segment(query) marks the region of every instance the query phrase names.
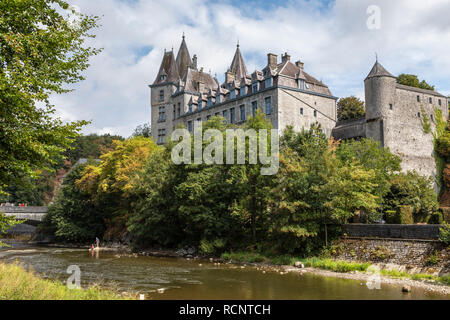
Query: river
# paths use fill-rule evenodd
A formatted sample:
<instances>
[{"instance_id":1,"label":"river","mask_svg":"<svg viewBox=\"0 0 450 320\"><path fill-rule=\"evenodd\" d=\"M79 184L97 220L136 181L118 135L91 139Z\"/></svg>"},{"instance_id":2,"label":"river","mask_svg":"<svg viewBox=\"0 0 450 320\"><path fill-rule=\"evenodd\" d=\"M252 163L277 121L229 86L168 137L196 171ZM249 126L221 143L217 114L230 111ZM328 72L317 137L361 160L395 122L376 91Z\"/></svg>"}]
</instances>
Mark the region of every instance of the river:
<instances>
[{"instance_id":1,"label":"river","mask_svg":"<svg viewBox=\"0 0 450 320\"><path fill-rule=\"evenodd\" d=\"M145 294L145 299L313 299L448 299L448 297L416 288L411 293L405 294L401 292L401 286L382 284L380 290L371 290L361 281L319 276L311 274L289 273L283 275L271 269L262 270L249 266L244 267L230 264L217 265L209 261L127 255L110 252L101 252L93 256L85 249L61 248L30 245L14 241L9 248L0 248L0 262L12 263L17 260L27 267L31 267L44 277L64 281L70 276L67 272L67 268L72 265L80 266L81 274L81 283L83 287L94 284L98 284L124 292Z\"/></svg>"}]
</instances>

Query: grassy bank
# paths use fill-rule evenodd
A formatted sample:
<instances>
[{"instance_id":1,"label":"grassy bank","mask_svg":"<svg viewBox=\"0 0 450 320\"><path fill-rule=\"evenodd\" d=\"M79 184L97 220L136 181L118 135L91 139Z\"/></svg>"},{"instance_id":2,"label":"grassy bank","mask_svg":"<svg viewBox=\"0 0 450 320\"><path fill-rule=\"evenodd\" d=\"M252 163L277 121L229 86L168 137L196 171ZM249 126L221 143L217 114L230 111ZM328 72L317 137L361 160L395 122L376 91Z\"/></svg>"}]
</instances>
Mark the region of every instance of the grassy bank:
<instances>
[{"instance_id":1,"label":"grassy bank","mask_svg":"<svg viewBox=\"0 0 450 320\"><path fill-rule=\"evenodd\" d=\"M310 267L320 269L328 270L341 273L345 273L355 271L366 272L371 264L372 263L367 263L343 261L326 258L313 257L309 258L300 258L286 255L280 256L266 256L262 254L253 252L235 252L231 253L225 253L220 257L225 260L230 260L234 262L245 263L266 263L276 265L294 265L296 261L303 263L305 267ZM416 280L424 280L437 282L450 286L450 276L440 277L429 274L411 274L406 272L394 270L380 270L380 275L396 278L402 278Z\"/></svg>"},{"instance_id":2,"label":"grassy bank","mask_svg":"<svg viewBox=\"0 0 450 320\"><path fill-rule=\"evenodd\" d=\"M87 289L71 289L59 282L51 280L42 279L32 271L28 272L21 266L17 264L6 264L0 263L0 300L122 300L127 298L110 291L96 287L91 287Z\"/></svg>"}]
</instances>

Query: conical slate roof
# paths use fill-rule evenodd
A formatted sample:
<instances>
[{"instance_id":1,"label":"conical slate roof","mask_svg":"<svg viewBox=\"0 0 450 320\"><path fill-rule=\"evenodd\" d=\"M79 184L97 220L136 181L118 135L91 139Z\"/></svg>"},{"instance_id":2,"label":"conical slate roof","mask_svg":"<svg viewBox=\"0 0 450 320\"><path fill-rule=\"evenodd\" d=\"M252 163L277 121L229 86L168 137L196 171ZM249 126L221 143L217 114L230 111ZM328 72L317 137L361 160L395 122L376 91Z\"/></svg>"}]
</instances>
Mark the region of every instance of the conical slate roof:
<instances>
[{"instance_id":1,"label":"conical slate roof","mask_svg":"<svg viewBox=\"0 0 450 320\"><path fill-rule=\"evenodd\" d=\"M390 73L377 61L376 62L373 67L369 74L366 78L367 79L375 77L388 77L397 78Z\"/></svg>"},{"instance_id":2,"label":"conical slate roof","mask_svg":"<svg viewBox=\"0 0 450 320\"><path fill-rule=\"evenodd\" d=\"M244 60L239 48L239 44L238 43L237 48L232 63L230 67L230 71L235 74L235 79L239 79L239 80L247 75L247 70L245 65Z\"/></svg>"},{"instance_id":3,"label":"conical slate roof","mask_svg":"<svg viewBox=\"0 0 450 320\"><path fill-rule=\"evenodd\" d=\"M174 58L173 51L168 51L170 52L165 52L164 55L158 74L154 83L154 85L166 82L176 82L180 79L176 63ZM164 77L161 76L166 76Z\"/></svg>"},{"instance_id":4,"label":"conical slate roof","mask_svg":"<svg viewBox=\"0 0 450 320\"><path fill-rule=\"evenodd\" d=\"M181 45L177 55L176 62L179 73L181 78L183 78L187 71L188 66L192 66L192 61L185 41L185 37L183 34Z\"/></svg>"}]
</instances>

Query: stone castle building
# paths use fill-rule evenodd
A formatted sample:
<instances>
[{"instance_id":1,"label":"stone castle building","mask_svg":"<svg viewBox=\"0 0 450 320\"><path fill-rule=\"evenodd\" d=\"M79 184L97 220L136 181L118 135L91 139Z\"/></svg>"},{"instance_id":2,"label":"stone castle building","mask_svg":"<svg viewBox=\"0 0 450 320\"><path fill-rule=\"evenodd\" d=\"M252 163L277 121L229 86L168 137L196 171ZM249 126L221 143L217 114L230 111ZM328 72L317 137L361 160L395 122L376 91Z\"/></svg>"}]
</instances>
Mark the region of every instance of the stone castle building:
<instances>
[{"instance_id":1,"label":"stone castle building","mask_svg":"<svg viewBox=\"0 0 450 320\"><path fill-rule=\"evenodd\" d=\"M435 91L406 86L398 83L396 77L391 74L377 61L364 81L365 89L365 104L366 114L363 118L339 122L333 130L333 135L336 139L369 138L379 141L382 147L387 147L395 154L401 157L403 171L414 170L423 175L436 177L436 168L434 156L434 142L433 134L436 128L435 108L442 110L444 120L448 121L448 102L447 97ZM429 121L431 132L427 132L424 128L424 121Z\"/></svg>"},{"instance_id":2,"label":"stone castle building","mask_svg":"<svg viewBox=\"0 0 450 320\"><path fill-rule=\"evenodd\" d=\"M157 77L151 87L151 103L152 119L151 124L153 137L160 144L165 143L173 130L180 124L192 131L195 121L205 121L214 116L222 116L230 123L243 123L259 109L267 116L275 129L282 130L290 124L297 130L308 128L315 122L319 122L329 138L337 121L336 104L337 98L333 96L327 86L307 73L304 69L304 64L299 61L293 63L287 53L282 56L279 62L277 55L271 53L267 54L267 64L261 71L257 70L249 74L238 44L230 67L225 74L225 81L221 85L217 79L197 66L197 58L195 54L191 60L184 36L176 58L172 50L165 53Z\"/></svg>"},{"instance_id":3,"label":"stone castle building","mask_svg":"<svg viewBox=\"0 0 450 320\"><path fill-rule=\"evenodd\" d=\"M312 124L319 122L327 136L343 139L373 138L402 158L403 170L415 170L424 175L435 176L436 168L433 153L433 134L424 132L423 125L424 116L429 117L432 130L435 129L435 108L442 109L445 120L448 120L448 102L446 97L434 91L399 85L394 77L377 61L364 82L365 86L366 116L362 118L337 123L337 99L325 84L305 72L304 64L300 61L293 63L290 56L286 53L278 60L277 54L267 53L267 65L262 69L249 74L238 44L230 66L225 75L225 80L222 84L209 73L198 67L196 54L191 58L184 36L176 58L173 51L166 51L156 78L151 87L151 125L153 138L160 144L167 142L173 130L181 124L192 132L195 121L206 121L213 116L222 116L230 123L240 124L244 122L259 109L266 115L275 129L281 131L289 125L298 131L310 128Z\"/></svg>"}]
</instances>

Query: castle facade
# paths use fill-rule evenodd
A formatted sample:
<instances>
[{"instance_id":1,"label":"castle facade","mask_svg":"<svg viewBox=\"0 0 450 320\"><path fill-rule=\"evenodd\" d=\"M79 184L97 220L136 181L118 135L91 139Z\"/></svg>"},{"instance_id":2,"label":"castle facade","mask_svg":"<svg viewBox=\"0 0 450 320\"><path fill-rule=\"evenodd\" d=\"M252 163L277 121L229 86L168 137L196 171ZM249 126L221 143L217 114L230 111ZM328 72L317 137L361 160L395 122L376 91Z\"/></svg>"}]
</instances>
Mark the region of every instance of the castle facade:
<instances>
[{"instance_id":1,"label":"castle facade","mask_svg":"<svg viewBox=\"0 0 450 320\"><path fill-rule=\"evenodd\" d=\"M173 130L181 124L189 130L193 130L195 122L205 121L214 116L223 116L229 123L238 124L243 123L259 109L263 112L271 122L273 127L281 133L287 126L291 126L297 131L308 129L316 122L320 123L325 134L336 139L372 138L401 157L403 170L415 170L425 176L436 176L434 153L433 133L436 127L435 110L440 109L446 122L448 118L448 98L435 91L421 89L398 84L395 77L391 74L377 61L365 80L365 117L341 122L337 121L337 99L326 85L306 72L302 61L291 62L291 58L286 52L279 61L277 54L268 53L266 66L249 74L238 44L230 66L225 75L225 80L222 84L213 76L197 66L197 55L191 58L184 36L181 45L175 58L173 50L165 52L156 78L151 87L151 125L153 137L158 144L163 144L168 141ZM429 119L431 133L424 129L424 120Z\"/></svg>"},{"instance_id":2,"label":"castle facade","mask_svg":"<svg viewBox=\"0 0 450 320\"><path fill-rule=\"evenodd\" d=\"M312 124L319 122L329 138L337 122L336 97L334 97L327 86L307 73L304 69L304 64L300 61L293 63L287 53L281 56L281 62L276 55L271 53L267 54L267 65L261 70L256 70L249 75L238 44L230 66L225 75L225 80L222 84L213 76L197 66L197 58L195 54L191 60L184 36L176 58L172 50L165 53L157 76L151 87L151 109L152 117L151 126L154 139L160 144L165 143L173 130L180 124L192 131L195 121L205 121L214 116L223 116L229 123L242 124L259 109L264 113L271 122L273 127L281 132L286 126L291 125L296 130L308 129Z\"/></svg>"}]
</instances>

